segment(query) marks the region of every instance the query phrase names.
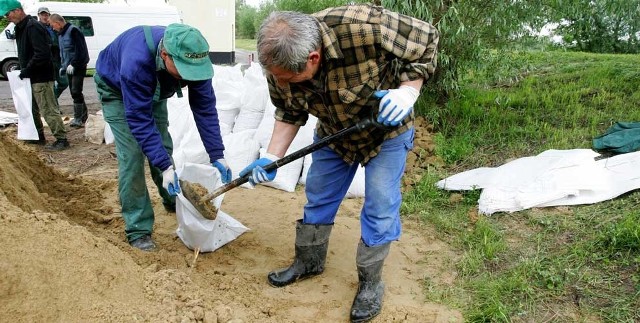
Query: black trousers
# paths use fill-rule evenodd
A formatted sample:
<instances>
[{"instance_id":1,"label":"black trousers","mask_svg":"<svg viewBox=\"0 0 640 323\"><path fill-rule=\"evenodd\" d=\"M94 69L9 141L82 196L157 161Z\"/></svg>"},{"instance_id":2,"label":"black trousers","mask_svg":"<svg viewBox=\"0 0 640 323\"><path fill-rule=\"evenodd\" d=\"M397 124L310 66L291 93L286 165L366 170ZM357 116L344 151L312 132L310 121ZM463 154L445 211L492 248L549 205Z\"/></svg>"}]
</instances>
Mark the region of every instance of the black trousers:
<instances>
[{"instance_id":1,"label":"black trousers","mask_svg":"<svg viewBox=\"0 0 640 323\"><path fill-rule=\"evenodd\" d=\"M84 80L86 73L86 66L81 68L75 68L73 75L67 74L69 85L70 93L72 97L74 104L84 104L85 102L83 92L83 86Z\"/></svg>"}]
</instances>

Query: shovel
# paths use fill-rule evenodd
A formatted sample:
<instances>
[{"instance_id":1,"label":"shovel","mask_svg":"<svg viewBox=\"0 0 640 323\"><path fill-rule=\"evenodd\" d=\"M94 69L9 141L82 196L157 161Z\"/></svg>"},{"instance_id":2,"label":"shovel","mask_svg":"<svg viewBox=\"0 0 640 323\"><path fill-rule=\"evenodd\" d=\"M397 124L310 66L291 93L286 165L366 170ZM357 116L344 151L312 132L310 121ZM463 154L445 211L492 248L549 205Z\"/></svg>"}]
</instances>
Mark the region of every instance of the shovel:
<instances>
[{"instance_id":1,"label":"shovel","mask_svg":"<svg viewBox=\"0 0 640 323\"><path fill-rule=\"evenodd\" d=\"M215 189L209 193L202 185L180 180L180 184L182 188L183 194L192 204L204 218L211 220L215 219L218 211L213 202L213 199L232 189L237 187L249 181L251 173L249 173ZM353 133L362 131L372 126L386 129L386 127L378 123L373 116L362 120L350 127L342 130L332 135L323 138L314 143L294 152L263 167L264 171L270 171L281 167L289 163L328 145Z\"/></svg>"}]
</instances>

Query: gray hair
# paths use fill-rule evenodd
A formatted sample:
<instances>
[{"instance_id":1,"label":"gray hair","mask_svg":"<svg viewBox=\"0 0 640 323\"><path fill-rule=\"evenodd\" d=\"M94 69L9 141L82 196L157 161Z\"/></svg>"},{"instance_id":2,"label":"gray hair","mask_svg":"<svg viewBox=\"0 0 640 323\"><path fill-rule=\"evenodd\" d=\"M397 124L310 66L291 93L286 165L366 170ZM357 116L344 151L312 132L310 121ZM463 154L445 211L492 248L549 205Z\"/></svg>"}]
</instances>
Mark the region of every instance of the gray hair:
<instances>
[{"instance_id":1,"label":"gray hair","mask_svg":"<svg viewBox=\"0 0 640 323\"><path fill-rule=\"evenodd\" d=\"M49 18L49 21L53 21L63 23L63 24L66 23L65 18L60 15L56 13L52 14L51 14Z\"/></svg>"},{"instance_id":2,"label":"gray hair","mask_svg":"<svg viewBox=\"0 0 640 323\"><path fill-rule=\"evenodd\" d=\"M272 12L262 24L258 32L257 43L257 49L260 64L265 68L274 67L278 67L296 73L302 72L305 68L309 53L320 48L321 42L320 30L316 19L310 15L297 12L285 11L279 12Z\"/></svg>"}]
</instances>

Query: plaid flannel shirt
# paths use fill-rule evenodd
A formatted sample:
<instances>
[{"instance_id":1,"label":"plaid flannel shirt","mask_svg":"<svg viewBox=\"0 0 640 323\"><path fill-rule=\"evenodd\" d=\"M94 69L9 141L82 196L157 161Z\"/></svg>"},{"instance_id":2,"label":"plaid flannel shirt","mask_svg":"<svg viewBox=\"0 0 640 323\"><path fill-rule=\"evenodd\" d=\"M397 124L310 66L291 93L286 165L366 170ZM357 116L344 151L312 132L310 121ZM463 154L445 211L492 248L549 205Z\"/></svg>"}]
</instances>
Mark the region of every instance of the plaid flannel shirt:
<instances>
[{"instance_id":1,"label":"plaid flannel shirt","mask_svg":"<svg viewBox=\"0 0 640 323\"><path fill-rule=\"evenodd\" d=\"M322 36L322 60L319 72L309 81L298 83L290 83L284 88L277 86L273 77L268 77L271 100L276 107L275 118L280 121L301 126L306 123L309 113L318 118L317 133L320 138L330 135L355 124L364 118L377 116L379 102L371 95L377 90L397 88L401 82L423 78L426 82L435 72L438 37L438 32L431 24L375 6L365 5L353 5L326 9L313 15L317 18ZM397 136L413 126L414 117L412 112L403 122L401 126L389 132L375 128L364 130L329 146L349 163L359 162L364 165L379 153L383 141Z\"/></svg>"}]
</instances>

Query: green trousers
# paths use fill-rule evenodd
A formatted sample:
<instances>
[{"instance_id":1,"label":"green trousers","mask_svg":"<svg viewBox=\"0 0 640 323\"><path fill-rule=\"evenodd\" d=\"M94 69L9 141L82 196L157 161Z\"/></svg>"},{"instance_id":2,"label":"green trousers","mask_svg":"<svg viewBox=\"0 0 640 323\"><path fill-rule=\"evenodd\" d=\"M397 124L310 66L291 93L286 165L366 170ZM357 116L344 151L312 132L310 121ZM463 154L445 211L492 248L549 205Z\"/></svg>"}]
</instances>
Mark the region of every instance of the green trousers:
<instances>
[{"instance_id":1,"label":"green trousers","mask_svg":"<svg viewBox=\"0 0 640 323\"><path fill-rule=\"evenodd\" d=\"M43 134L44 125L41 120L41 115L43 116L53 135L57 139L66 139L66 130L61 115L57 100L54 94L53 81L49 82L31 84L33 97L32 102L32 113L36 129L39 134Z\"/></svg>"},{"instance_id":2,"label":"green trousers","mask_svg":"<svg viewBox=\"0 0 640 323\"><path fill-rule=\"evenodd\" d=\"M104 119L109 125L114 136L118 163L118 173L119 195L127 238L130 242L153 232L154 214L146 182L144 170L145 158L147 160L152 178L162 198L165 205L175 205L175 197L170 196L162 185L162 171L151 164L143 153L138 143L131 132L124 113L124 104L121 92L108 86L96 73L95 77L96 87L101 102ZM168 121L167 100L162 100L157 101L153 100L153 116L164 146L171 155L173 151L172 140L168 131Z\"/></svg>"}]
</instances>

